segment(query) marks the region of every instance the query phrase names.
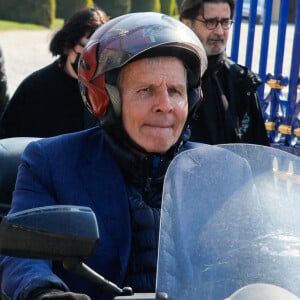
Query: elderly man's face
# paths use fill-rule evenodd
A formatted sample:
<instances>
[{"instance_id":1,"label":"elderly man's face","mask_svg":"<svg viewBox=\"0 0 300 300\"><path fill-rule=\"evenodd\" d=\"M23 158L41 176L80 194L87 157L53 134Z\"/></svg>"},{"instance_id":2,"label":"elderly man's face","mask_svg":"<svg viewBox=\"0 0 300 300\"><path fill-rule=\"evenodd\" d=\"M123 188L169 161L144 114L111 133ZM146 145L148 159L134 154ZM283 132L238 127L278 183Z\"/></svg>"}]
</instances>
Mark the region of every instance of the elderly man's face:
<instances>
[{"instance_id":1,"label":"elderly man's face","mask_svg":"<svg viewBox=\"0 0 300 300\"><path fill-rule=\"evenodd\" d=\"M188 113L188 108L186 78L186 71L181 60L173 57L157 57L155 58L144 58L130 63L123 68L120 79L120 90L122 102L122 115L124 128L131 138L148 152L152 152L161 153L167 151L171 146L175 144L182 132Z\"/></svg>"}]
</instances>

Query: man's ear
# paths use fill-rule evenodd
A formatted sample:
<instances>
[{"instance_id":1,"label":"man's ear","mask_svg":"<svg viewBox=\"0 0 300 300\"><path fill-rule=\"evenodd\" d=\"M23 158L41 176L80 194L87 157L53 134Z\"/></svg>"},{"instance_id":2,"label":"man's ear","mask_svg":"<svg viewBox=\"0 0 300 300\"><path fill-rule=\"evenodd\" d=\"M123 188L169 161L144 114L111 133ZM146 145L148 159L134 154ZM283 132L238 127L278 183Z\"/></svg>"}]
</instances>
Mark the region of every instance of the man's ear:
<instances>
[{"instance_id":1,"label":"man's ear","mask_svg":"<svg viewBox=\"0 0 300 300\"><path fill-rule=\"evenodd\" d=\"M185 18L181 18L181 22L188 26L190 28L192 28L192 20L190 19Z\"/></svg>"}]
</instances>

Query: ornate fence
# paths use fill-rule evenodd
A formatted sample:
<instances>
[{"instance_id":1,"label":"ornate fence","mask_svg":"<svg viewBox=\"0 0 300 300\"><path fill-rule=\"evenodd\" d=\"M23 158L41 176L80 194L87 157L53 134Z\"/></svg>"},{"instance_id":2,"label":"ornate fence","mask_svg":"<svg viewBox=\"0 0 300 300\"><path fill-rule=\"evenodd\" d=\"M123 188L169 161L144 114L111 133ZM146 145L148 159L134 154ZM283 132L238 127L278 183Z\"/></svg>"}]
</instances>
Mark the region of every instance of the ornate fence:
<instances>
[{"instance_id":1,"label":"ornate fence","mask_svg":"<svg viewBox=\"0 0 300 300\"><path fill-rule=\"evenodd\" d=\"M297 153L299 152L300 144L300 98L296 91L300 88L299 72L300 58L300 1L296 1L295 21L288 23L288 13L291 0L278 0L279 4L279 12L275 22L273 19L272 11L274 5L273 0L264 0L264 11L263 24L257 26L257 10L258 0L251 0L249 17L246 23L243 20L243 2L246 0L236 0L236 6L235 21L233 31L231 45L231 59L247 66L259 74L264 83L258 91L263 112L270 141L275 146L279 146L297 148ZM245 52L245 57L241 58L239 54L241 47L241 29L246 27L247 37ZM266 68L270 66L270 53L274 52L274 70L268 73ZM256 71L253 65L253 57L258 58L259 63ZM289 67L286 74L283 73L283 67ZM260 39L259 44L254 44L257 39L258 34ZM286 54L288 48L291 50L289 55ZM273 34L271 36L271 30L273 30ZM283 90L288 90L284 94Z\"/></svg>"}]
</instances>

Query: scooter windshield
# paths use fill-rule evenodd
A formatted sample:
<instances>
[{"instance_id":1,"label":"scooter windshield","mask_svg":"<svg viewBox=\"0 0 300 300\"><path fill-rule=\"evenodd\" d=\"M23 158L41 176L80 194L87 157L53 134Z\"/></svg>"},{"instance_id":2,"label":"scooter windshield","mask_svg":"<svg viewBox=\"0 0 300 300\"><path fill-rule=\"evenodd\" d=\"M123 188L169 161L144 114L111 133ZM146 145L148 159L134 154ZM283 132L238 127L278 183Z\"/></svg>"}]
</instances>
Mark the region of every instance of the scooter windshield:
<instances>
[{"instance_id":1,"label":"scooter windshield","mask_svg":"<svg viewBox=\"0 0 300 300\"><path fill-rule=\"evenodd\" d=\"M167 292L169 299L193 300L198 299L213 300L224 299L243 286L253 283L267 283L274 284L300 296L300 157L269 147L241 144L215 146L204 146L181 153L174 159L167 172L164 185L161 221L157 281L157 292Z\"/></svg>"}]
</instances>

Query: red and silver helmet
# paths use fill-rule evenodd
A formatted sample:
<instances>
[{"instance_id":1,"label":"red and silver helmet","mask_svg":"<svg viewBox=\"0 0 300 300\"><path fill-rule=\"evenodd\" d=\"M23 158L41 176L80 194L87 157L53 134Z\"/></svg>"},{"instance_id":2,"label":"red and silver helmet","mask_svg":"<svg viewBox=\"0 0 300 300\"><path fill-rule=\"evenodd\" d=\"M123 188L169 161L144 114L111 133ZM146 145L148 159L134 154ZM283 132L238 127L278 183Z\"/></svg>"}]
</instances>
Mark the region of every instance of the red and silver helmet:
<instances>
[{"instance_id":1,"label":"red and silver helmet","mask_svg":"<svg viewBox=\"0 0 300 300\"><path fill-rule=\"evenodd\" d=\"M191 112L196 105L200 100L200 78L204 72L207 66L207 59L205 51L199 39L194 32L181 22L169 16L163 14L151 12L136 13L126 14L111 20L97 29L91 37L82 54L80 59L78 73L80 89L83 99L89 110L101 120L110 121L111 118L120 116L121 110L121 106L119 92L115 84L108 79L113 72L118 70L131 61L140 57L155 56L175 56L183 60L188 72L188 91L189 111ZM111 109L113 113L108 113Z\"/></svg>"}]
</instances>

